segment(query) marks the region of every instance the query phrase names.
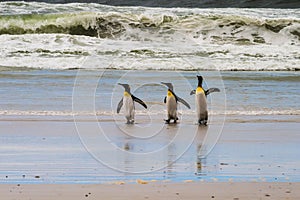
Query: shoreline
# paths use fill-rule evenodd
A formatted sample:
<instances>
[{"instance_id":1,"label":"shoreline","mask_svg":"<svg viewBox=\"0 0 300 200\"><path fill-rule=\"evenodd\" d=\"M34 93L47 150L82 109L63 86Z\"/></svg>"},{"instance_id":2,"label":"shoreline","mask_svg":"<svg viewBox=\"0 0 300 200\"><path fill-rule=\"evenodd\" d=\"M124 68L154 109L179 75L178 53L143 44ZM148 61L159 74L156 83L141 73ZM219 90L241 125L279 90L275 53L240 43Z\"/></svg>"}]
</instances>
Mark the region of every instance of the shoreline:
<instances>
[{"instance_id":1,"label":"shoreline","mask_svg":"<svg viewBox=\"0 0 300 200\"><path fill-rule=\"evenodd\" d=\"M96 122L94 121L103 122L122 122L126 121L123 114L118 114L114 113L112 114L104 114L74 115L70 114L66 115L59 115L61 114L53 115L29 114L0 114L0 121L42 121L59 121L63 122L76 121L74 120ZM210 114L208 118L222 118L226 121L224 122L237 123L254 122L258 123L262 122L278 122L282 123L287 122L291 122L300 123L300 116L297 112L297 114L237 114ZM143 123L147 123L147 117L151 115L154 119L156 123L160 123L164 124L164 120L163 120L166 116L165 112L157 114L153 113L149 114L145 113L140 113L136 114L136 124ZM189 124L193 121L195 121L195 113L191 113L187 114L181 114ZM179 124L182 120L177 123Z\"/></svg>"}]
</instances>

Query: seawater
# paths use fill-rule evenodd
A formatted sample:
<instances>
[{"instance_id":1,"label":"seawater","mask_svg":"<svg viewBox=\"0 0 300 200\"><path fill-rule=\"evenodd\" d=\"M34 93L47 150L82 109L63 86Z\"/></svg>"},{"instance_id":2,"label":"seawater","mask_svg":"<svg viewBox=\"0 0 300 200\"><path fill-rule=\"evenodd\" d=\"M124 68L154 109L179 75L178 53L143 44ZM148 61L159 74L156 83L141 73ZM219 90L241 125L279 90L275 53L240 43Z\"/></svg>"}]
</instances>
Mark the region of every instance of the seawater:
<instances>
[{"instance_id":1,"label":"seawater","mask_svg":"<svg viewBox=\"0 0 300 200\"><path fill-rule=\"evenodd\" d=\"M129 83L134 94L153 107L148 111L137 105L137 112L144 114L161 114L163 119L165 112L163 101L166 94L166 88L160 84L161 81L173 83L176 94L186 100L192 106L191 110L185 109L182 105L181 110L182 114L194 115L194 97L189 94L191 90L196 88L197 84L196 74L204 76L205 89L212 87L217 87L221 89L221 93L213 93L208 96L208 101L211 115L225 114L234 115L299 115L300 111L300 106L298 101L300 93L299 87L300 76L299 72L233 72L197 71L193 72L177 71L163 71L109 70L44 70L7 68L6 70L2 69L0 73L0 89L3 95L0 101L0 110L1 114L12 115L46 115L71 116L77 112L73 110L73 92L76 79L80 78L84 79L86 86L91 88L92 94L91 98L95 100L95 107L94 111L82 109L83 114L91 115L93 114L111 116L116 113L117 104L122 97L123 93L123 88L116 83ZM82 93L82 99L85 99L85 93Z\"/></svg>"},{"instance_id":2,"label":"seawater","mask_svg":"<svg viewBox=\"0 0 300 200\"><path fill-rule=\"evenodd\" d=\"M255 70L269 71L280 70L285 71L289 70L294 71L299 69L299 27L300 9L260 9L224 8L214 9L178 8L121 7L107 6L92 3L52 4L34 2L17 4L1 1L0 32L1 51L0 60L0 67L22 67L40 69L71 69L75 68L88 69L108 69L171 70L222 70ZM94 56L100 58L103 62L96 66L85 66L85 60Z\"/></svg>"}]
</instances>

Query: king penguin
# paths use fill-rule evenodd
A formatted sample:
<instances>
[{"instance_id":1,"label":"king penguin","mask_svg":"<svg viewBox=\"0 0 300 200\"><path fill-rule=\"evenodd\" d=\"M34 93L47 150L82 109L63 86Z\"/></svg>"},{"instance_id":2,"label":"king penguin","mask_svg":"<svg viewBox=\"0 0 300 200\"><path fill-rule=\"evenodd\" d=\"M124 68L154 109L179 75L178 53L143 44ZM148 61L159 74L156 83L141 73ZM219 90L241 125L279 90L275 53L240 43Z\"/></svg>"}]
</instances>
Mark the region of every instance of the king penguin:
<instances>
[{"instance_id":1,"label":"king penguin","mask_svg":"<svg viewBox=\"0 0 300 200\"><path fill-rule=\"evenodd\" d=\"M190 109L190 105L184 100L176 95L174 92L172 83L168 83L162 82L160 82L168 87L167 95L164 99L164 103L166 104L167 108L167 113L168 119L165 120L165 121L168 125L170 122L170 120L173 120L175 124L176 123L178 119L177 114L177 102L181 102L183 104L188 108Z\"/></svg>"},{"instance_id":2,"label":"king penguin","mask_svg":"<svg viewBox=\"0 0 300 200\"><path fill-rule=\"evenodd\" d=\"M207 101L206 96L213 92L219 92L221 91L217 88L211 88L207 90L204 90L202 86L203 78L202 76L197 76L198 80L198 85L196 89L197 90L192 90L190 94L191 95L195 94L196 113L197 114L198 124L201 125L207 125L208 117L207 105Z\"/></svg>"},{"instance_id":3,"label":"king penguin","mask_svg":"<svg viewBox=\"0 0 300 200\"><path fill-rule=\"evenodd\" d=\"M124 92L124 96L123 97L118 104L117 109L117 113L119 113L122 106L124 105L125 109L125 116L127 120L127 124L132 124L134 123L134 119L135 109L134 101L139 103L144 107L147 109L147 105L140 99L136 97L132 94L131 94L130 90L130 86L127 84L118 83L118 84L123 86L125 90Z\"/></svg>"}]
</instances>

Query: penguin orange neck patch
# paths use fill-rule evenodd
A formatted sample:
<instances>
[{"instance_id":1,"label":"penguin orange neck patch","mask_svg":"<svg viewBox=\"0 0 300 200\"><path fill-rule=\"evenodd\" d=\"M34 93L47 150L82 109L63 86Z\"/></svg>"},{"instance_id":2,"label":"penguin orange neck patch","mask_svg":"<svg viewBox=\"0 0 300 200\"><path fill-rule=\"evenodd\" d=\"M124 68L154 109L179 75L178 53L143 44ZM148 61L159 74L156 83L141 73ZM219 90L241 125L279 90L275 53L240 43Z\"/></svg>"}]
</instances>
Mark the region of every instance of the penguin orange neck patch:
<instances>
[{"instance_id":1,"label":"penguin orange neck patch","mask_svg":"<svg viewBox=\"0 0 300 200\"><path fill-rule=\"evenodd\" d=\"M124 95L124 96L128 96L126 97L132 96L127 92L125 90Z\"/></svg>"},{"instance_id":2,"label":"penguin orange neck patch","mask_svg":"<svg viewBox=\"0 0 300 200\"><path fill-rule=\"evenodd\" d=\"M172 92L168 91L167 96L171 97L172 96L173 96Z\"/></svg>"},{"instance_id":3,"label":"penguin orange neck patch","mask_svg":"<svg viewBox=\"0 0 300 200\"><path fill-rule=\"evenodd\" d=\"M202 87L197 87L196 92L196 94L204 93L204 91Z\"/></svg>"}]
</instances>

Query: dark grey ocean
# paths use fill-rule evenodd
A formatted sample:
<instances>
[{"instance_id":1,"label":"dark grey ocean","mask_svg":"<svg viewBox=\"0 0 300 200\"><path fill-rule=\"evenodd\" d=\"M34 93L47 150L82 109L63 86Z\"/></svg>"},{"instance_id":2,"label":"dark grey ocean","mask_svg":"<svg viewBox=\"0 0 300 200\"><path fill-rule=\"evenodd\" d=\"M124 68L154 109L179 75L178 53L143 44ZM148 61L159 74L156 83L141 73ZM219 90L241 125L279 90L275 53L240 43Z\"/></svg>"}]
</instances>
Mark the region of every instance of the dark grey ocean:
<instances>
[{"instance_id":1,"label":"dark grey ocean","mask_svg":"<svg viewBox=\"0 0 300 200\"><path fill-rule=\"evenodd\" d=\"M105 5L120 6L135 6L158 7L164 7L168 8L175 7L200 8L224 8L228 7L241 8L292 8L292 9L300 7L299 1L295 0L275 0L271 1L267 0L237 0L239 1L233 0L188 0L184 1L178 0L141 0L143 1L137 0L36 0L36 2L57 3L97 3ZM29 0L24 0L27 1L29 2Z\"/></svg>"}]
</instances>

